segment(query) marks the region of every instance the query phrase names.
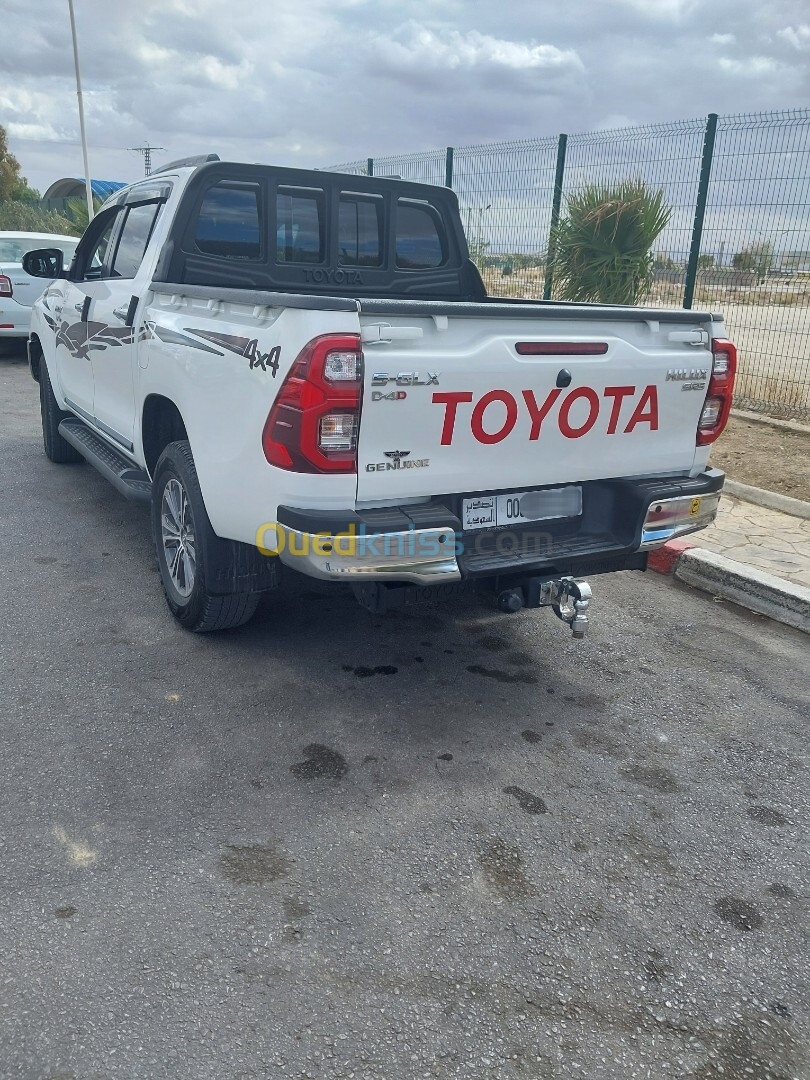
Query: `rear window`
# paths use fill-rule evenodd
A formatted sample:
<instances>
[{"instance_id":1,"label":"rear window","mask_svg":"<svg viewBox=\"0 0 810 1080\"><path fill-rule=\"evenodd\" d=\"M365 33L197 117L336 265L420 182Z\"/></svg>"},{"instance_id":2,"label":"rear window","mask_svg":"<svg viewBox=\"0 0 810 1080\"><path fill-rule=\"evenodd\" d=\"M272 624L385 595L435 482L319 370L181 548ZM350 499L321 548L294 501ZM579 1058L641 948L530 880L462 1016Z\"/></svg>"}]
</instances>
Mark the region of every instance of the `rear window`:
<instances>
[{"instance_id":1,"label":"rear window","mask_svg":"<svg viewBox=\"0 0 810 1080\"><path fill-rule=\"evenodd\" d=\"M440 266L445 260L443 237L440 216L433 206L427 203L399 199L397 203L396 220L396 260L398 268L425 269Z\"/></svg>"},{"instance_id":2,"label":"rear window","mask_svg":"<svg viewBox=\"0 0 810 1080\"><path fill-rule=\"evenodd\" d=\"M381 196L368 196L344 191L340 196L338 239L338 260L341 265L374 267L382 265L382 244L383 200Z\"/></svg>"},{"instance_id":3,"label":"rear window","mask_svg":"<svg viewBox=\"0 0 810 1080\"><path fill-rule=\"evenodd\" d=\"M276 194L277 261L281 263L320 263L324 261L324 191L319 189L279 187Z\"/></svg>"},{"instance_id":4,"label":"rear window","mask_svg":"<svg viewBox=\"0 0 810 1080\"><path fill-rule=\"evenodd\" d=\"M58 248L63 252L65 265L69 264L79 240L67 241L59 237L40 237L33 239L25 237L0 238L0 262L10 262L17 263L21 262L23 255L31 251L43 248Z\"/></svg>"},{"instance_id":5,"label":"rear window","mask_svg":"<svg viewBox=\"0 0 810 1080\"><path fill-rule=\"evenodd\" d=\"M219 184L207 191L201 205L196 229L195 242L197 249L203 253L231 259L255 260L260 258L261 253L260 206L258 186L232 184Z\"/></svg>"}]
</instances>

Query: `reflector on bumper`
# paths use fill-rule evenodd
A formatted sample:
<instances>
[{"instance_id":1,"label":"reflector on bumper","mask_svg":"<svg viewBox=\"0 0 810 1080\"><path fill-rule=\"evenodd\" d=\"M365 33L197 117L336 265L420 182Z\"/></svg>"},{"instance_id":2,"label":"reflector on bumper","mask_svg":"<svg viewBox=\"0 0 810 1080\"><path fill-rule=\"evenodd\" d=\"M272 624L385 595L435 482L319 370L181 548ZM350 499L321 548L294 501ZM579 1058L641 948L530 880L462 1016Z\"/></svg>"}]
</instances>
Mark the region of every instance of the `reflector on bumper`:
<instances>
[{"instance_id":1,"label":"reflector on bumper","mask_svg":"<svg viewBox=\"0 0 810 1080\"><path fill-rule=\"evenodd\" d=\"M716 516L721 492L715 492L700 496L685 496L653 502L649 507L642 530L640 550L658 547L675 537L684 535L706 527L713 522Z\"/></svg>"}]
</instances>

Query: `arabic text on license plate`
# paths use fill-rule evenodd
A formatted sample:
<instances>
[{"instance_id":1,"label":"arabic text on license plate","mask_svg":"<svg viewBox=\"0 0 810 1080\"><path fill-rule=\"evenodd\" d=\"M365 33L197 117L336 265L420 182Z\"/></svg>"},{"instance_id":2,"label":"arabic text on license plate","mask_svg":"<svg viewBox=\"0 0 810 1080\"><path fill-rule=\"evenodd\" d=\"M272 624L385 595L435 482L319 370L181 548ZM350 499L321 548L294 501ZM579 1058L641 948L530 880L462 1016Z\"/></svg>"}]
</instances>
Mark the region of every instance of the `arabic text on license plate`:
<instances>
[{"instance_id":1,"label":"arabic text on license plate","mask_svg":"<svg viewBox=\"0 0 810 1080\"><path fill-rule=\"evenodd\" d=\"M582 489L578 485L561 488L500 495L482 496L463 500L462 513L463 529L468 530L498 527L513 524L577 516L582 513Z\"/></svg>"}]
</instances>

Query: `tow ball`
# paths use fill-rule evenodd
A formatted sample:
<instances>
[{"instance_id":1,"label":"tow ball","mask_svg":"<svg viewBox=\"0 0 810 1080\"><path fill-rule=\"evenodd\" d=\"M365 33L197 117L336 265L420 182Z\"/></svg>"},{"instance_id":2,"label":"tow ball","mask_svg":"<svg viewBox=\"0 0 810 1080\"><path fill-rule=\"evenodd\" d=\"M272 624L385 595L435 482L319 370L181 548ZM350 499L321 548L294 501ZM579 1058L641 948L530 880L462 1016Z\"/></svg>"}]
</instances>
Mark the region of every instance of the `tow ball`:
<instances>
[{"instance_id":1,"label":"tow ball","mask_svg":"<svg viewBox=\"0 0 810 1080\"><path fill-rule=\"evenodd\" d=\"M564 577L559 579L546 580L530 579L525 587L515 587L504 590L498 595L497 602L500 610L509 613L517 612L525 606L533 607L550 606L558 618L570 626L575 639L579 640L584 639L589 622L588 610L592 594L591 588L587 581L570 577Z\"/></svg>"}]
</instances>

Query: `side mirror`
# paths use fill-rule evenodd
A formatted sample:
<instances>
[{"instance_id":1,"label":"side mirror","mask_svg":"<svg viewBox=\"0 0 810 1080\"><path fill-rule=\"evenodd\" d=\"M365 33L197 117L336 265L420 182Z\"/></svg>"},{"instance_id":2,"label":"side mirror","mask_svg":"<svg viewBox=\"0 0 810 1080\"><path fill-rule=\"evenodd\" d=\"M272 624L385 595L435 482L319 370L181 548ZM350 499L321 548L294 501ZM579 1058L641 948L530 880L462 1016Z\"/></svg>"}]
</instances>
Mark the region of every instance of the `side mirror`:
<instances>
[{"instance_id":1,"label":"side mirror","mask_svg":"<svg viewBox=\"0 0 810 1080\"><path fill-rule=\"evenodd\" d=\"M22 259L22 268L29 275L37 278L54 279L62 276L64 269L64 259L63 252L57 248L42 248L27 252Z\"/></svg>"}]
</instances>

